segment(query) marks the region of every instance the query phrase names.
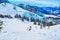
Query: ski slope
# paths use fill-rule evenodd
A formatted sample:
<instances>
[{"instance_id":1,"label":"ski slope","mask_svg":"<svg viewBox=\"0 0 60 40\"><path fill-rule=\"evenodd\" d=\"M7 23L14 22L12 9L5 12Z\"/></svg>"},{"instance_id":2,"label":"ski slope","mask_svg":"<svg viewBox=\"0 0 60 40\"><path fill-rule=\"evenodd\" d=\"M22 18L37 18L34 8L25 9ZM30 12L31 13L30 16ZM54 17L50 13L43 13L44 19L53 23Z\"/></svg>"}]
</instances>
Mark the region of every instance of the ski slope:
<instances>
[{"instance_id":1,"label":"ski slope","mask_svg":"<svg viewBox=\"0 0 60 40\"><path fill-rule=\"evenodd\" d=\"M4 21L3 28L1 32L0 33L0 40L60 40L60 25L51 26L49 30L47 27L42 29L40 29L40 26L35 25L32 23L31 22L25 23L20 20L14 19L16 18L12 19L8 19L4 18L6 19L0 19L0 20ZM28 31L27 27L29 27L32 26L32 30L30 31Z\"/></svg>"},{"instance_id":2,"label":"ski slope","mask_svg":"<svg viewBox=\"0 0 60 40\"><path fill-rule=\"evenodd\" d=\"M9 19L7 18L0 18L0 20L2 20L4 22L2 26L3 28L0 32L0 40L60 40L60 25L51 26L49 30L47 27L42 29L40 29L40 26L32 24L34 23L32 22L22 22L19 18L19 20L16 18ZM28 14L29 16L29 11L23 9L14 5L8 3L6 4L2 3L1 5L0 3L0 14L6 15L4 14L8 15L12 15L13 18L15 14L19 14L23 16L23 14L27 16ZM30 31L27 29L31 26L32 27ZM12 9L15 7L16 7L16 10ZM33 12L34 15L33 16L35 17L35 14ZM39 16L37 16L40 18L43 18ZM27 11L27 15L25 14Z\"/></svg>"}]
</instances>

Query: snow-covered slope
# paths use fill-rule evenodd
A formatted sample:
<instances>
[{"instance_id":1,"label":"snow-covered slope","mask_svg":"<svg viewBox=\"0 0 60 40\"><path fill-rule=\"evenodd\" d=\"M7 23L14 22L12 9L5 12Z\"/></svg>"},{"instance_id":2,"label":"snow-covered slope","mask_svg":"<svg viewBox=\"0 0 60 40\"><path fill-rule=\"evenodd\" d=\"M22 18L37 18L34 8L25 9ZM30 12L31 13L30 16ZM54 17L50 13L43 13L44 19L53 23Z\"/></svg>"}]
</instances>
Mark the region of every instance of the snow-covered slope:
<instances>
[{"instance_id":1,"label":"snow-covered slope","mask_svg":"<svg viewBox=\"0 0 60 40\"><path fill-rule=\"evenodd\" d=\"M3 22L2 28L3 26L3 28L0 32L0 40L60 40L59 36L60 38L60 25L51 26L49 30L47 27L42 29L39 28L42 26L34 25L33 22L26 22L28 23L23 22L20 20L19 20L16 18L9 19L5 18L0 18L0 20L4 21ZM17 6L13 5L9 3L3 4L5 3L1 3L0 6L0 14L7 15L12 15L13 18L15 14L20 14L21 16L25 16L30 17L32 14L33 16L31 17L41 19L42 19L42 17L36 14L23 9ZM30 25L32 27L30 31L29 32ZM31 13L31 14L30 15L30 13ZM37 16L36 17L36 15L37 15Z\"/></svg>"},{"instance_id":2,"label":"snow-covered slope","mask_svg":"<svg viewBox=\"0 0 60 40\"><path fill-rule=\"evenodd\" d=\"M8 0L13 4L17 4L15 5L23 4L33 6L41 7L43 9L41 10L40 8L40 12L44 12L46 14L52 15L50 14L55 15L59 15L60 13L59 9L60 5L60 3L59 5L60 1L58 0L53 1L55 0L52 1L52 0L47 1L49 0L44 1L46 0ZM37 9L39 9L38 7Z\"/></svg>"},{"instance_id":3,"label":"snow-covered slope","mask_svg":"<svg viewBox=\"0 0 60 40\"><path fill-rule=\"evenodd\" d=\"M22 16L31 17L36 18L40 19L38 18L42 18L42 17L34 13L28 11L19 7L9 3L4 4L6 3L1 3L0 6L0 14L1 14L5 15L3 14L7 15L11 15L13 18L16 14L20 14ZM34 16L31 16L32 15ZM37 15L37 16L36 17L36 15Z\"/></svg>"},{"instance_id":4,"label":"snow-covered slope","mask_svg":"<svg viewBox=\"0 0 60 40\"><path fill-rule=\"evenodd\" d=\"M4 14L9 15L10 14L11 15L12 14L13 15L17 13L16 10L12 9L14 8L14 5L7 3L6 4L2 3L0 5L0 14Z\"/></svg>"},{"instance_id":5,"label":"snow-covered slope","mask_svg":"<svg viewBox=\"0 0 60 40\"><path fill-rule=\"evenodd\" d=\"M47 29L47 27L43 29L40 29L40 26L32 24L31 22L27 23L25 23L20 20L18 20L14 18L15 19L0 19L0 20L4 21L4 24L2 25L3 27L2 31L0 33L0 40L60 40L59 36L60 38L60 25L51 26L50 29ZM31 25L32 29L31 31L28 31L27 27L28 29Z\"/></svg>"}]
</instances>

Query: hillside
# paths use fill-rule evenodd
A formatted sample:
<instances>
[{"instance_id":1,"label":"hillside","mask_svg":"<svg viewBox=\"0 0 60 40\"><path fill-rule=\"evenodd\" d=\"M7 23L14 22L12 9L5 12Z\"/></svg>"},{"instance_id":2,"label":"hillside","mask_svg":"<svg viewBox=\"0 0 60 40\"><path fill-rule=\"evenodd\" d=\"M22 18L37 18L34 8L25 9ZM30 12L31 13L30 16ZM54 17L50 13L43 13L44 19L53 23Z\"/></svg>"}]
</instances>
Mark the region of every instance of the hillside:
<instances>
[{"instance_id":1,"label":"hillside","mask_svg":"<svg viewBox=\"0 0 60 40\"><path fill-rule=\"evenodd\" d=\"M0 40L60 40L60 24L56 24L52 23L54 24L52 26L51 23L56 21L52 21L52 19L47 18L47 20L43 20L45 19L43 18L46 17L46 14L45 14L42 16L39 15L34 12L32 12L17 6L10 3L4 3L4 2L0 4ZM43 23L45 23L46 21L46 25L48 23L49 24L50 22L50 25L46 26L43 25ZM56 16L51 15L54 17ZM3 17L3 18L2 19L2 17ZM10 18L11 17L13 18ZM59 20L60 20L60 19L59 18ZM59 22L59 21L58 20L58 22ZM48 29L48 27L49 27L49 28ZM43 16L44 16L44 17L43 17Z\"/></svg>"}]
</instances>

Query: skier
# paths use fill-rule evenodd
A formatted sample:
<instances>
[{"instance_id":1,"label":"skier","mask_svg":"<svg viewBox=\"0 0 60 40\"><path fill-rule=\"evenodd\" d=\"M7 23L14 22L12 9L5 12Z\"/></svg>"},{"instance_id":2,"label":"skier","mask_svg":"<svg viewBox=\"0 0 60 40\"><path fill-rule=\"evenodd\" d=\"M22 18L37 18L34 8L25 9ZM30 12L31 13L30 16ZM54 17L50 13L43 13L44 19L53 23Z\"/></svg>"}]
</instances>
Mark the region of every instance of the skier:
<instances>
[{"instance_id":1,"label":"skier","mask_svg":"<svg viewBox=\"0 0 60 40\"><path fill-rule=\"evenodd\" d=\"M0 31L1 31L3 23L4 22L0 20Z\"/></svg>"},{"instance_id":2,"label":"skier","mask_svg":"<svg viewBox=\"0 0 60 40\"><path fill-rule=\"evenodd\" d=\"M33 28L31 26L26 28L29 30L29 31Z\"/></svg>"},{"instance_id":3,"label":"skier","mask_svg":"<svg viewBox=\"0 0 60 40\"><path fill-rule=\"evenodd\" d=\"M41 30L43 26L43 25L41 23L40 28Z\"/></svg>"}]
</instances>

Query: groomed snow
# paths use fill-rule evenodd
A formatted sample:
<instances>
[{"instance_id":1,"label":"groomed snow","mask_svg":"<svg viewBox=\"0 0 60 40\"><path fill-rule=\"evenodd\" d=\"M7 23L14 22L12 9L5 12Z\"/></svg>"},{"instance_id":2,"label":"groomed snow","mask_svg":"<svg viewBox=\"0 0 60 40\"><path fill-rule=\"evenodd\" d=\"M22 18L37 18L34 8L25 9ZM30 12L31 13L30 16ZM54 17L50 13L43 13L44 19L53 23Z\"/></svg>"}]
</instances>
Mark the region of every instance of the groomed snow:
<instances>
[{"instance_id":1,"label":"groomed snow","mask_svg":"<svg viewBox=\"0 0 60 40\"><path fill-rule=\"evenodd\" d=\"M60 25L51 26L49 30L47 27L42 29L39 28L40 26L35 25L32 23L31 22L25 23L20 20L18 20L14 18L15 19L0 19L0 20L4 21L3 28L1 32L0 33L0 40L60 40ZM30 31L28 31L27 27L29 27L32 26L32 30Z\"/></svg>"}]
</instances>

